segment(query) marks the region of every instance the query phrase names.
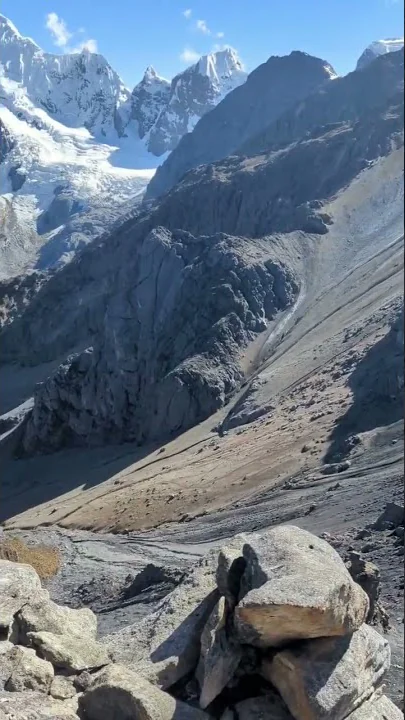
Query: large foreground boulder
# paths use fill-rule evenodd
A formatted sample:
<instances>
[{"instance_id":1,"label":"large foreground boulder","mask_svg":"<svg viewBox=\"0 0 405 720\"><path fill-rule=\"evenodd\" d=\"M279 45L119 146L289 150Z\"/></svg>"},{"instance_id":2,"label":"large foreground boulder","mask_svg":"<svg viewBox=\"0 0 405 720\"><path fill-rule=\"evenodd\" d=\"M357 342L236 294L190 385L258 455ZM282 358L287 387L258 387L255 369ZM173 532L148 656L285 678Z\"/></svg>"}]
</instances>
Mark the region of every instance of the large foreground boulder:
<instances>
[{"instance_id":1,"label":"large foreground boulder","mask_svg":"<svg viewBox=\"0 0 405 720\"><path fill-rule=\"evenodd\" d=\"M108 667L99 674L89 689L79 700L79 707L86 720L203 720L209 718L206 714L179 701L150 683L135 673L118 664Z\"/></svg>"},{"instance_id":2,"label":"large foreground boulder","mask_svg":"<svg viewBox=\"0 0 405 720\"><path fill-rule=\"evenodd\" d=\"M293 640L345 635L359 628L366 618L369 607L368 598L359 585L354 582L339 555L328 543L299 528L287 525L273 528L265 533L250 535L238 557L232 550L233 561L229 569L227 581L221 572L221 586L227 585L229 590L239 594L235 598L235 623L238 635L242 642L261 647L280 646ZM239 577L234 574L237 566ZM225 549L222 554L229 555Z\"/></svg>"},{"instance_id":3,"label":"large foreground boulder","mask_svg":"<svg viewBox=\"0 0 405 720\"><path fill-rule=\"evenodd\" d=\"M215 581L215 571L217 559L216 553L211 553L199 563L181 585L162 601L158 609L139 623L121 630L102 639L113 660L124 665L163 689L168 688L197 667L200 651L200 635L219 597Z\"/></svg>"},{"instance_id":4,"label":"large foreground boulder","mask_svg":"<svg viewBox=\"0 0 405 720\"><path fill-rule=\"evenodd\" d=\"M300 720L343 720L374 693L375 689L379 687L390 665L390 649L387 641L372 628L364 625L352 635L336 638L323 638L305 642L281 651L271 661L264 661L262 671L264 676L277 688L294 717Z\"/></svg>"},{"instance_id":5,"label":"large foreground boulder","mask_svg":"<svg viewBox=\"0 0 405 720\"><path fill-rule=\"evenodd\" d=\"M48 592L42 589L40 579L37 573L31 566L23 564L11 562L6 560L0 560L0 628L1 634L7 631L12 622L14 616L22 607L26 603L32 601L37 602L41 602L49 598Z\"/></svg>"}]
</instances>

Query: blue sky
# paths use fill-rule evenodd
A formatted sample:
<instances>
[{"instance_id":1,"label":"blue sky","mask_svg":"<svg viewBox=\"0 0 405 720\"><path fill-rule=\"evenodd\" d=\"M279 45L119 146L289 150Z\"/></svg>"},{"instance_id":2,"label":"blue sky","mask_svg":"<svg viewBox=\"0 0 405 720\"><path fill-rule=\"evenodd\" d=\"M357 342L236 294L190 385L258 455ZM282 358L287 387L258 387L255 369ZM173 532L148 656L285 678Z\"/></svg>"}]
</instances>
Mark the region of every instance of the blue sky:
<instances>
[{"instance_id":1,"label":"blue sky","mask_svg":"<svg viewBox=\"0 0 405 720\"><path fill-rule=\"evenodd\" d=\"M86 44L102 53L121 76L127 85L132 86L139 81L147 65L152 64L160 74L170 78L192 62L193 58L223 44L228 44L237 49L249 72L273 54L284 55L296 48L327 59L341 75L350 71L364 48L374 39L403 36L404 0L186 0L182 3L178 0L0 0L1 12L9 17L23 34L31 37L48 52L61 52Z\"/></svg>"}]
</instances>

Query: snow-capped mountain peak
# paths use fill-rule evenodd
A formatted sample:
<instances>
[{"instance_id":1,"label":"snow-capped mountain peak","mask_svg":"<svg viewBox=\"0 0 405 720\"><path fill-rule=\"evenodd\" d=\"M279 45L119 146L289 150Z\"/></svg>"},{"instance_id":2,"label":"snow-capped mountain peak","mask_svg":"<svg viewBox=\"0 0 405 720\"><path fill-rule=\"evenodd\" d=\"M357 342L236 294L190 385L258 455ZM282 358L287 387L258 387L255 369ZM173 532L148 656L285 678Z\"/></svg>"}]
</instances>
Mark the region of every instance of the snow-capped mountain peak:
<instances>
[{"instance_id":1,"label":"snow-capped mountain peak","mask_svg":"<svg viewBox=\"0 0 405 720\"><path fill-rule=\"evenodd\" d=\"M389 38L372 42L365 50L360 57L357 64L356 69L359 70L363 68L379 56L387 53L399 51L404 48L404 38Z\"/></svg>"},{"instance_id":2,"label":"snow-capped mountain peak","mask_svg":"<svg viewBox=\"0 0 405 720\"><path fill-rule=\"evenodd\" d=\"M223 50L211 53L201 57L196 66L199 73L209 78L212 82L219 83L221 79L242 76L245 80L246 74L242 64L235 50L231 48L227 48Z\"/></svg>"}]
</instances>

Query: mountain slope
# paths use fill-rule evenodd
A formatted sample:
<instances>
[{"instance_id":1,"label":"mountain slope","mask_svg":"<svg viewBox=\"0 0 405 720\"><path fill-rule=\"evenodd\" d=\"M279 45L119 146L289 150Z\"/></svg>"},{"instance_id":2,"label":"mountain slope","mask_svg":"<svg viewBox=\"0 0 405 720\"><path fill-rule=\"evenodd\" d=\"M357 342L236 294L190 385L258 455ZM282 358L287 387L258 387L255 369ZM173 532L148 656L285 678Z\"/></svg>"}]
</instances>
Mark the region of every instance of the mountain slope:
<instances>
[{"instance_id":1,"label":"mountain slope","mask_svg":"<svg viewBox=\"0 0 405 720\"><path fill-rule=\"evenodd\" d=\"M379 40L372 43L364 50L357 63L356 69L361 70L378 57L385 54L398 51L404 48L404 37L399 39L391 39Z\"/></svg>"},{"instance_id":2,"label":"mountain slope","mask_svg":"<svg viewBox=\"0 0 405 720\"><path fill-rule=\"evenodd\" d=\"M194 170L152 209L143 208L136 219L129 219L103 240L92 244L38 291L27 308L2 330L1 343L4 360L24 359L34 365L67 359L38 390L25 435L25 449L30 452L49 447L128 439L146 443L186 429L223 405L242 380L241 351L261 332L269 334L268 325L279 311L290 306L311 280L313 252L326 273L332 273L332 265L322 256L323 248L328 246L339 267L350 273L352 259L369 250L368 222L375 231L379 222L374 206L389 222L390 203L372 201L368 207L369 218L358 220L366 240L356 248L352 238L361 232L355 224L346 234L349 213L340 213L336 227L333 207L354 181L394 155L403 142L403 94L398 72L385 74L387 87L382 83L371 112L367 97L355 116L352 104L352 77L342 78L340 94L346 88L349 119L320 127L308 106L308 117L314 119L310 134L305 123L304 136L284 148L252 158L234 157ZM395 174L392 192L396 214L399 195L398 178ZM371 66L378 77L386 56ZM367 74L359 73L365 84L371 81ZM336 238L337 247L327 240L329 234ZM389 61L400 65L400 54ZM318 101L316 92L312 98L316 109ZM271 341L263 339L263 348Z\"/></svg>"},{"instance_id":3,"label":"mountain slope","mask_svg":"<svg viewBox=\"0 0 405 720\"><path fill-rule=\"evenodd\" d=\"M224 99L211 113L200 120L191 135L185 135L175 150L156 174L147 191L147 198L157 197L172 187L188 170L199 165L214 162L233 153L242 144L299 100L305 97L319 85L329 81L336 76L333 69L324 61L300 52L293 52L288 57L272 57L250 74L246 83L229 94Z\"/></svg>"}]
</instances>

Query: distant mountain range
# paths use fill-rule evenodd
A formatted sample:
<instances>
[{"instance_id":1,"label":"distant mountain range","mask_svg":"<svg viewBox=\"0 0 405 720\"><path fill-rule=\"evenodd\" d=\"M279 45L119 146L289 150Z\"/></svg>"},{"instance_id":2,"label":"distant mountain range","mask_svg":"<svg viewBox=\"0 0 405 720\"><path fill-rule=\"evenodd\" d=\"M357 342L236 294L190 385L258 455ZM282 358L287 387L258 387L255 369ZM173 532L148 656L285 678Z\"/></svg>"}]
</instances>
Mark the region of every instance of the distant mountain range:
<instances>
[{"instance_id":1,"label":"distant mountain range","mask_svg":"<svg viewBox=\"0 0 405 720\"><path fill-rule=\"evenodd\" d=\"M42 269L69 261L78 248L105 230L121 215L133 211L156 167L178 143L184 133L191 131L201 116L214 107L230 91L245 81L246 75L235 51L228 49L206 56L169 82L148 67L142 80L131 93L102 55L87 52L59 55L44 53L34 41L21 35L11 21L0 15L0 121L1 127L0 184L0 210L3 222L0 231L0 278L18 274L32 267Z\"/></svg>"}]
</instances>

